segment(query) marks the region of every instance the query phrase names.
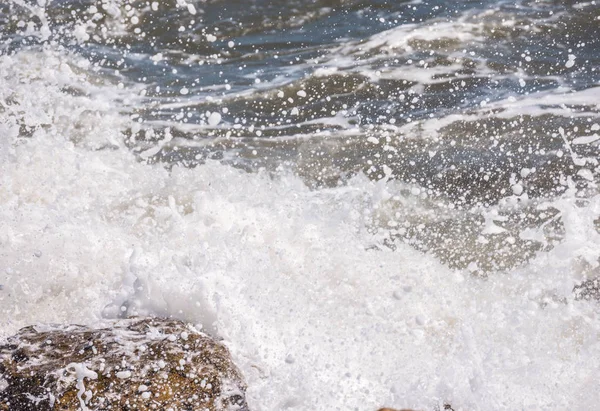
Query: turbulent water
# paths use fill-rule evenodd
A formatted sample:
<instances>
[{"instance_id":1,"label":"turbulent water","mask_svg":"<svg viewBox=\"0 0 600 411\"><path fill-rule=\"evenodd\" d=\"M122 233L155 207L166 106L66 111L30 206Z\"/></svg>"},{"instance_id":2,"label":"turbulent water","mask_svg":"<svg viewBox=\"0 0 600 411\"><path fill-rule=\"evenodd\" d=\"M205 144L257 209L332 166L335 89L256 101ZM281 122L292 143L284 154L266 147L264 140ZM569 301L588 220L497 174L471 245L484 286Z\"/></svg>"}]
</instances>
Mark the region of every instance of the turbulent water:
<instances>
[{"instance_id":1,"label":"turbulent water","mask_svg":"<svg viewBox=\"0 0 600 411\"><path fill-rule=\"evenodd\" d=\"M455 410L534 409L594 410L600 408L600 291L593 281L600 277L600 5L595 1L508 1L208 0L4 0L0 6L0 334L5 336L28 324L44 322L93 324L105 318L149 314L182 318L225 340L248 381L249 403L254 410L371 410L384 405L434 409L450 403Z\"/></svg>"}]
</instances>

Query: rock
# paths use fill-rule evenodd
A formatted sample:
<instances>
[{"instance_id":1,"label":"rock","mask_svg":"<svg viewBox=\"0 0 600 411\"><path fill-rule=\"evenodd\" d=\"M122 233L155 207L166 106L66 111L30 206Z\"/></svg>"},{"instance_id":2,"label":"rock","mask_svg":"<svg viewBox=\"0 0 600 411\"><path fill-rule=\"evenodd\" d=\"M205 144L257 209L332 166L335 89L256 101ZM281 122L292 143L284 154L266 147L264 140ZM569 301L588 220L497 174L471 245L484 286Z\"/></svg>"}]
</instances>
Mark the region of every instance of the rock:
<instances>
[{"instance_id":1,"label":"rock","mask_svg":"<svg viewBox=\"0 0 600 411\"><path fill-rule=\"evenodd\" d=\"M600 300L600 278L593 278L585 281L580 284L575 286L573 290L576 300Z\"/></svg>"},{"instance_id":2,"label":"rock","mask_svg":"<svg viewBox=\"0 0 600 411\"><path fill-rule=\"evenodd\" d=\"M90 410L228 410L248 410L245 398L245 384L239 371L233 363L226 348L208 336L177 320L152 318L148 319L133 318L113 321L108 328L94 329L78 325L42 327L34 326L26 327L0 345L0 411Z\"/></svg>"},{"instance_id":3,"label":"rock","mask_svg":"<svg viewBox=\"0 0 600 411\"><path fill-rule=\"evenodd\" d=\"M381 408L377 411L413 411L415 410L407 409L400 409L398 410L390 408Z\"/></svg>"}]
</instances>

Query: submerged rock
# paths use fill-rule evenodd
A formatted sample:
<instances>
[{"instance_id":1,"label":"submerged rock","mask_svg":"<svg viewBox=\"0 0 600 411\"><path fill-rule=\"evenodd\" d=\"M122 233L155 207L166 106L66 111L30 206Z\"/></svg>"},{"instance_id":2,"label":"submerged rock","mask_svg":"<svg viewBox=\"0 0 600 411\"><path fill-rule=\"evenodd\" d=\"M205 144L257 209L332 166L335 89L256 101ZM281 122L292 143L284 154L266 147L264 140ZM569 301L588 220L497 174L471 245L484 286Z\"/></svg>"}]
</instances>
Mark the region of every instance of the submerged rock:
<instances>
[{"instance_id":1,"label":"submerged rock","mask_svg":"<svg viewBox=\"0 0 600 411\"><path fill-rule=\"evenodd\" d=\"M575 286L573 290L576 300L600 300L600 278L593 278L585 281Z\"/></svg>"},{"instance_id":2,"label":"submerged rock","mask_svg":"<svg viewBox=\"0 0 600 411\"><path fill-rule=\"evenodd\" d=\"M220 343L180 321L167 319L137 319L115 320L107 328L95 329L77 325L63 326L26 327L0 345L0 411L88 410L247 410L243 378L231 359L228 350Z\"/></svg>"}]
</instances>

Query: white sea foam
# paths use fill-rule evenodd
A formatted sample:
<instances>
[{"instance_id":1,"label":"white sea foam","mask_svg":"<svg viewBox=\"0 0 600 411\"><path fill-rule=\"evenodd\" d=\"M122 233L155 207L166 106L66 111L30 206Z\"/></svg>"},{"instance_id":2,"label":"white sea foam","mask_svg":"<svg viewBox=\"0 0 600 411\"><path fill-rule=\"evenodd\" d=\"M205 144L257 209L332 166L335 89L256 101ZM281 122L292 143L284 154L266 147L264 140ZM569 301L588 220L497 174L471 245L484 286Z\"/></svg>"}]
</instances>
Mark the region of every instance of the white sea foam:
<instances>
[{"instance_id":1,"label":"white sea foam","mask_svg":"<svg viewBox=\"0 0 600 411\"><path fill-rule=\"evenodd\" d=\"M596 408L600 357L598 305L573 300L572 287L582 276L582 265L597 266L600 239L593 222L600 211L600 198L592 198L582 205L568 194L547 204L561 212L567 235L561 246L540 255L526 267L480 279L444 267L429 256L402 245L394 252L380 246L364 227L374 207L399 192L393 182L374 183L357 176L344 187L311 192L292 174L247 173L213 162L194 169L175 167L172 171L140 163L119 143L130 120L116 111L114 98L122 91L112 86L94 87L68 69L73 62L63 54L34 53L0 57L1 94L0 130L0 329L5 336L25 325L41 322L97 322L104 316L139 313L178 316L224 338L248 380L251 408L269 410L373 409L382 405L423 408L447 400L457 409L591 409ZM93 94L77 98L60 90L78 85ZM24 126L30 127L31 138L17 137Z\"/></svg>"},{"instance_id":2,"label":"white sea foam","mask_svg":"<svg viewBox=\"0 0 600 411\"><path fill-rule=\"evenodd\" d=\"M476 32L482 27L478 24L462 22L437 21L427 25L417 24L404 24L376 34L365 41L361 42L342 46L339 51L345 54L356 54L360 55L375 50L386 53L392 53L396 50L403 51L413 51L412 41L435 42L441 44L439 48L459 51L464 47L464 43L480 39Z\"/></svg>"}]
</instances>

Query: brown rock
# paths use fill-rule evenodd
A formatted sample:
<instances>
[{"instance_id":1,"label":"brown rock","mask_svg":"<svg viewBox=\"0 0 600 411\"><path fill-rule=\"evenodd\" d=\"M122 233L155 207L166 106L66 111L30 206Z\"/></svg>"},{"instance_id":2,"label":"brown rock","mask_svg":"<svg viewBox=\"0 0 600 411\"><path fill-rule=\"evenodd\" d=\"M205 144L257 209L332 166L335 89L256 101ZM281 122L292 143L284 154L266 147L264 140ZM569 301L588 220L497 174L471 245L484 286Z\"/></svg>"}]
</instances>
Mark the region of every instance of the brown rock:
<instances>
[{"instance_id":1,"label":"brown rock","mask_svg":"<svg viewBox=\"0 0 600 411\"><path fill-rule=\"evenodd\" d=\"M415 410L407 409L398 409L400 410L389 408L382 408L377 411L413 411Z\"/></svg>"},{"instance_id":2,"label":"brown rock","mask_svg":"<svg viewBox=\"0 0 600 411\"><path fill-rule=\"evenodd\" d=\"M212 411L247 410L243 378L231 359L227 349L210 337L179 321L167 319L137 319L115 320L108 328L92 329L82 326L27 327L0 345L0 411L131 410L208 410Z\"/></svg>"}]
</instances>

